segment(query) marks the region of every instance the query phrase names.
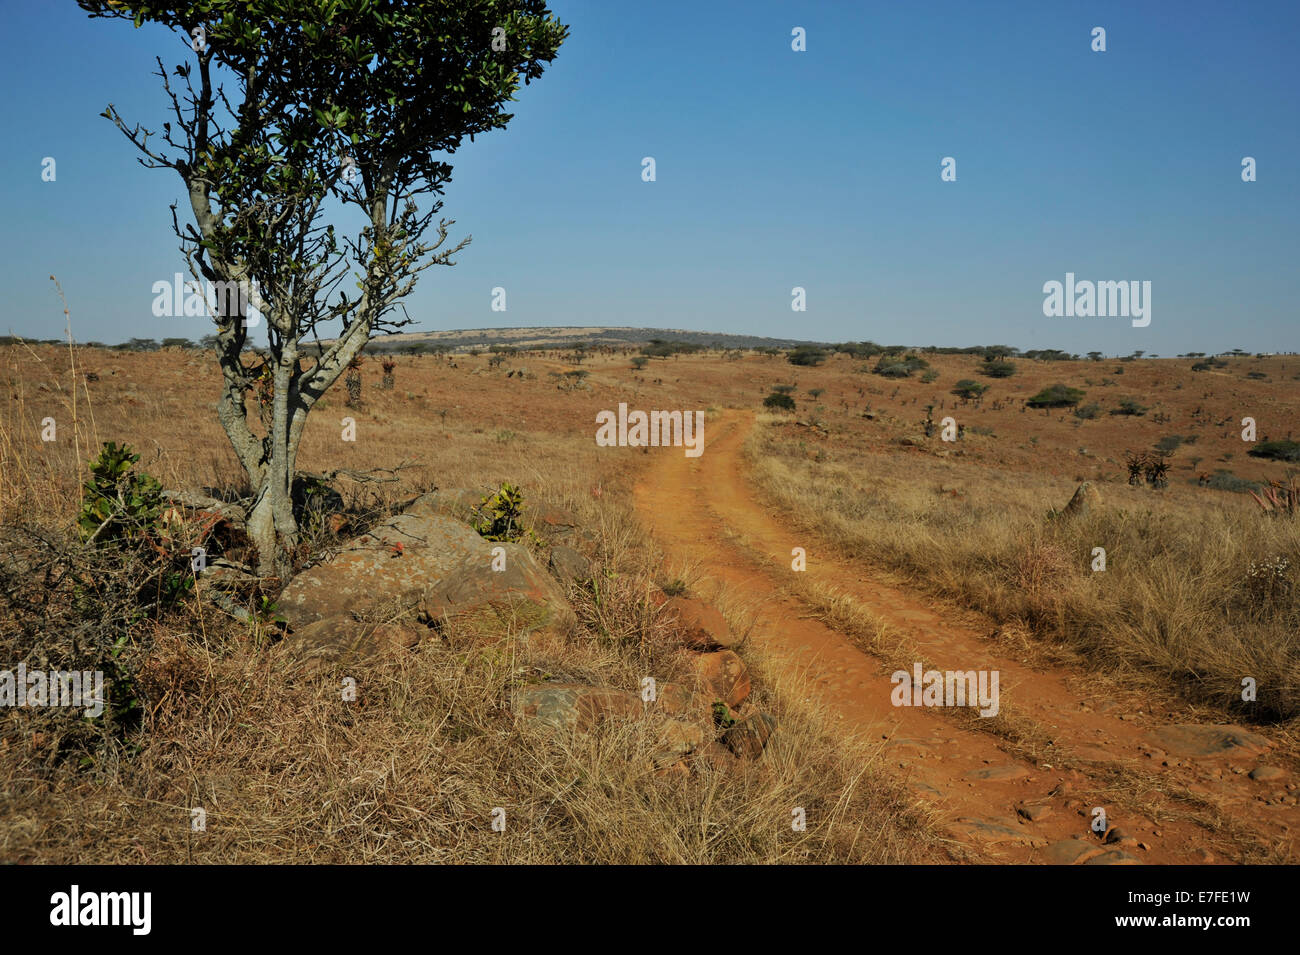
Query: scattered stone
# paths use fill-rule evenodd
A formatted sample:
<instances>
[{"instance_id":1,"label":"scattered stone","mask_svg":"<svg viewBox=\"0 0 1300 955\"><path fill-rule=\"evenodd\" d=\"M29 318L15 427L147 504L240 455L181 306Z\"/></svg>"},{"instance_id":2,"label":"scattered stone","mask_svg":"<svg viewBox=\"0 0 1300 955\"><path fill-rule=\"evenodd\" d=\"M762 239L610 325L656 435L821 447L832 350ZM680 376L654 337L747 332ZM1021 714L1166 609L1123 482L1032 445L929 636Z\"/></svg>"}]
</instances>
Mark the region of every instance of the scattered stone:
<instances>
[{"instance_id":1,"label":"scattered stone","mask_svg":"<svg viewBox=\"0 0 1300 955\"><path fill-rule=\"evenodd\" d=\"M1102 854L1105 850L1084 840L1072 840L1058 841L1049 845L1043 850L1044 861L1052 865L1069 865L1078 864Z\"/></svg>"},{"instance_id":2,"label":"scattered stone","mask_svg":"<svg viewBox=\"0 0 1300 955\"><path fill-rule=\"evenodd\" d=\"M420 642L426 629L415 625L362 623L347 615L337 615L311 623L295 631L283 641L285 651L316 672L326 664L345 661L363 662L374 658L384 651L396 648L412 649Z\"/></svg>"},{"instance_id":3,"label":"scattered stone","mask_svg":"<svg viewBox=\"0 0 1300 955\"><path fill-rule=\"evenodd\" d=\"M736 707L748 696L751 686L746 666L739 656L732 650L722 650L717 652L694 654L691 662L702 688L731 707Z\"/></svg>"},{"instance_id":4,"label":"scattered stone","mask_svg":"<svg viewBox=\"0 0 1300 955\"><path fill-rule=\"evenodd\" d=\"M701 601L675 595L666 602L664 612L670 618L675 620L680 635L685 645L692 649L704 651L720 649L729 649L739 644L739 640L734 638L723 615L714 606Z\"/></svg>"},{"instance_id":5,"label":"scattered stone","mask_svg":"<svg viewBox=\"0 0 1300 955\"><path fill-rule=\"evenodd\" d=\"M989 844L1012 842L1032 846L1039 846L1045 844L1045 840L1038 839L1024 830L1016 828L997 821L967 817L957 819L956 823L947 828L956 835Z\"/></svg>"},{"instance_id":6,"label":"scattered stone","mask_svg":"<svg viewBox=\"0 0 1300 955\"><path fill-rule=\"evenodd\" d=\"M720 741L739 758L751 760L758 759L762 754L776 726L776 720L768 714L760 713L741 721L732 726L723 733Z\"/></svg>"},{"instance_id":7,"label":"scattered stone","mask_svg":"<svg viewBox=\"0 0 1300 955\"><path fill-rule=\"evenodd\" d=\"M1104 852L1082 863L1086 865L1138 865L1142 864L1140 859L1121 850L1117 849Z\"/></svg>"},{"instance_id":8,"label":"scattered stone","mask_svg":"<svg viewBox=\"0 0 1300 955\"><path fill-rule=\"evenodd\" d=\"M551 572L560 580L581 582L590 579L591 573L591 562L585 555L570 547L563 545L556 545L551 548L548 566Z\"/></svg>"},{"instance_id":9,"label":"scattered stone","mask_svg":"<svg viewBox=\"0 0 1300 955\"><path fill-rule=\"evenodd\" d=\"M1006 764L1008 765L988 767L974 771L963 778L969 781L1003 781L1024 778L1030 775L1029 771L1023 767L1016 764Z\"/></svg>"},{"instance_id":10,"label":"scattered stone","mask_svg":"<svg viewBox=\"0 0 1300 955\"><path fill-rule=\"evenodd\" d=\"M727 746L719 742L710 742L695 750L692 756L692 761L701 764L707 768L726 771L735 768L740 762Z\"/></svg>"},{"instance_id":11,"label":"scattered stone","mask_svg":"<svg viewBox=\"0 0 1300 955\"><path fill-rule=\"evenodd\" d=\"M704 721L712 720L712 701L707 694L697 692L686 686L676 683L661 683L656 686L656 697L653 705L657 706L668 716Z\"/></svg>"},{"instance_id":12,"label":"scattered stone","mask_svg":"<svg viewBox=\"0 0 1300 955\"><path fill-rule=\"evenodd\" d=\"M1255 781L1269 781L1279 779L1285 776L1285 771L1277 767L1269 766L1258 766L1249 772L1249 778Z\"/></svg>"},{"instance_id":13,"label":"scattered stone","mask_svg":"<svg viewBox=\"0 0 1300 955\"><path fill-rule=\"evenodd\" d=\"M1103 842L1108 845L1136 846L1139 843L1137 839L1129 834L1128 831L1117 826L1112 826L1105 834Z\"/></svg>"},{"instance_id":14,"label":"scattered stone","mask_svg":"<svg viewBox=\"0 0 1300 955\"><path fill-rule=\"evenodd\" d=\"M677 761L693 752L704 743L704 733L698 724L677 720L669 720L660 732L659 745L654 758L655 765L661 767Z\"/></svg>"},{"instance_id":15,"label":"scattered stone","mask_svg":"<svg viewBox=\"0 0 1300 955\"><path fill-rule=\"evenodd\" d=\"M1235 725L1213 725L1179 724L1155 728L1154 734L1164 748L1175 755L1193 758L1203 758L1226 755L1251 755L1264 752L1273 745L1267 738Z\"/></svg>"}]
</instances>

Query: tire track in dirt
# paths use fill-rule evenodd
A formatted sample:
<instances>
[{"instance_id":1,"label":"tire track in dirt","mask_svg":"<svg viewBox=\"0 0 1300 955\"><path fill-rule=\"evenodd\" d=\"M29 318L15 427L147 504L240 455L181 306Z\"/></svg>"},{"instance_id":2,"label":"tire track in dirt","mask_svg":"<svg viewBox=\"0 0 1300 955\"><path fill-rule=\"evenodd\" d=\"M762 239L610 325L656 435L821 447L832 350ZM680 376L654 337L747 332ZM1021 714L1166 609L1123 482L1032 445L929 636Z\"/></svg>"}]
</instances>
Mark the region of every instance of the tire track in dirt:
<instances>
[{"instance_id":1,"label":"tire track in dirt","mask_svg":"<svg viewBox=\"0 0 1300 955\"><path fill-rule=\"evenodd\" d=\"M856 566L824 557L809 534L788 527L761 503L744 478L743 442L753 422L750 413L727 411L709 421L704 455L694 459L660 448L635 488L635 503L645 525L668 555L698 564L703 572L759 611L752 637L783 666L807 677L825 703L847 726L887 742L887 763L919 797L936 807L957 859L1003 862L1190 863L1207 861L1207 846L1217 859L1239 856L1239 845L1195 822L1170 794L1205 790L1257 843L1288 843L1299 820L1295 805L1264 805L1258 798L1261 784L1244 775L1268 745L1257 733L1219 750L1190 756L1200 739L1190 741L1118 708L1106 710L1069 689L1066 672L1034 670L1005 655L983 635L946 617L943 611ZM795 545L808 550L807 582L829 584L912 641L928 670L999 670L1002 702L1051 739L1052 762L1035 763L1005 751L1006 742L937 708L891 705L892 683L880 660L861 650L851 637L818 621L805 601L782 591L791 583L790 554ZM1093 806L1100 806L1134 841L1104 847L1089 826ZM1159 820L1115 806L1116 779L1128 781Z\"/></svg>"}]
</instances>

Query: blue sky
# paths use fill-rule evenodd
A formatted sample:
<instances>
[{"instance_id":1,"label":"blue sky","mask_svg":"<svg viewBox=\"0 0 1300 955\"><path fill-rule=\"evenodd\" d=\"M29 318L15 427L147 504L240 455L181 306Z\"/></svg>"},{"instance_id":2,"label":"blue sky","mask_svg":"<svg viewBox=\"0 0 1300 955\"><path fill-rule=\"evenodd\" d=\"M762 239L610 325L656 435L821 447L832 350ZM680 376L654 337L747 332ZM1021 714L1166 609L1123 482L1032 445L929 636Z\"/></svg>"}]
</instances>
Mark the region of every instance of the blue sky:
<instances>
[{"instance_id":1,"label":"blue sky","mask_svg":"<svg viewBox=\"0 0 1300 955\"><path fill-rule=\"evenodd\" d=\"M1299 302L1300 4L1164 2L849 3L551 0L572 35L543 79L522 90L511 125L459 151L443 214L457 219L453 235L474 235L456 267L430 269L406 304L418 330L543 325L650 326L824 340L950 345L999 343L1113 353L1300 349ZM207 334L205 319L154 318L152 284L183 270L167 207L183 194L174 172L139 167L134 149L99 113L111 101L128 120L157 128L166 117L152 57L178 63L186 51L164 30L89 18L65 0L2 0L0 120L8 134L0 152L0 269L7 292L0 330L42 339L62 335L62 307L47 276L60 276L80 341ZM1082 279L1151 281L1152 324L1135 329L1126 318L1045 318L1042 285L1068 272ZM941 182L940 163L948 155L957 161L957 182ZM1258 182L1241 181L1243 156L1256 157ZM1089 48L1095 25L1107 29L1107 52ZM641 181L643 156L656 158L657 182ZM793 286L807 289L807 311L791 311ZM807 30L807 52L791 51L791 29ZM489 308L496 285L507 289L507 312ZM57 160L57 181L41 181L41 160Z\"/></svg>"}]
</instances>

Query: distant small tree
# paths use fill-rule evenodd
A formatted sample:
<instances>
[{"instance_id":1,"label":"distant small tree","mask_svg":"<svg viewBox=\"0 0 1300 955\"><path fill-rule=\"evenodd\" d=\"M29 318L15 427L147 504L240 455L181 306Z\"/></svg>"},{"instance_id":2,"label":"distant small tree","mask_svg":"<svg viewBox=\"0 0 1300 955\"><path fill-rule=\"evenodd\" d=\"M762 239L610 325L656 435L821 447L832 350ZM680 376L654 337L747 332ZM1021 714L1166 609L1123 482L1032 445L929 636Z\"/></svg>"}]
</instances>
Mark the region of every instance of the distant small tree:
<instances>
[{"instance_id":1,"label":"distant small tree","mask_svg":"<svg viewBox=\"0 0 1300 955\"><path fill-rule=\"evenodd\" d=\"M639 355L631 358L631 363L634 369L638 371L643 370L649 359L645 356Z\"/></svg>"},{"instance_id":2,"label":"distant small tree","mask_svg":"<svg viewBox=\"0 0 1300 955\"><path fill-rule=\"evenodd\" d=\"M817 366L826 360L827 354L824 350L813 346L806 346L802 345L794 348L787 355L787 362L799 366Z\"/></svg>"},{"instance_id":3,"label":"distant small tree","mask_svg":"<svg viewBox=\"0 0 1300 955\"><path fill-rule=\"evenodd\" d=\"M988 390L989 386L970 379L962 379L957 382L951 392L953 394L965 399L977 399Z\"/></svg>"},{"instance_id":4,"label":"distant small tree","mask_svg":"<svg viewBox=\"0 0 1300 955\"><path fill-rule=\"evenodd\" d=\"M989 358L981 365L979 372L986 376L1001 379L1009 378L1015 375L1017 370L1016 366L1013 362L1003 359Z\"/></svg>"},{"instance_id":5,"label":"distant small tree","mask_svg":"<svg viewBox=\"0 0 1300 955\"><path fill-rule=\"evenodd\" d=\"M1123 398L1119 403L1118 407L1111 410L1110 415L1131 416L1141 416L1146 414L1148 408L1140 404L1135 400L1131 398Z\"/></svg>"},{"instance_id":6,"label":"distant small tree","mask_svg":"<svg viewBox=\"0 0 1300 955\"><path fill-rule=\"evenodd\" d=\"M1044 388L1025 402L1029 407L1036 408L1071 407L1080 403L1085 396L1085 391L1073 388L1058 383Z\"/></svg>"}]
</instances>

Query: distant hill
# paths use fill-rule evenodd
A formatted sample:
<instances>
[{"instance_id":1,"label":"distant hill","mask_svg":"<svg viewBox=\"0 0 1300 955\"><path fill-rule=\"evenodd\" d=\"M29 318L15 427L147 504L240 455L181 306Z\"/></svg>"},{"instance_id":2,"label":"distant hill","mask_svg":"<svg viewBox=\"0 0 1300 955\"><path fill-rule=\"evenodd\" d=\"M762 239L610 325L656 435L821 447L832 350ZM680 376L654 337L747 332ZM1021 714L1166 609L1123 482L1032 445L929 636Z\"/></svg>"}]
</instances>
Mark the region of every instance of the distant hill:
<instances>
[{"instance_id":1,"label":"distant hill","mask_svg":"<svg viewBox=\"0 0 1300 955\"><path fill-rule=\"evenodd\" d=\"M475 347L484 348L494 344L524 348L565 348L577 343L632 346L645 344L655 339L724 348L787 348L802 344L819 344L805 340L777 338L675 329L600 326L596 327L544 327L467 329L395 334L373 338L367 347L367 352L379 352L421 344L442 346L456 351Z\"/></svg>"}]
</instances>

